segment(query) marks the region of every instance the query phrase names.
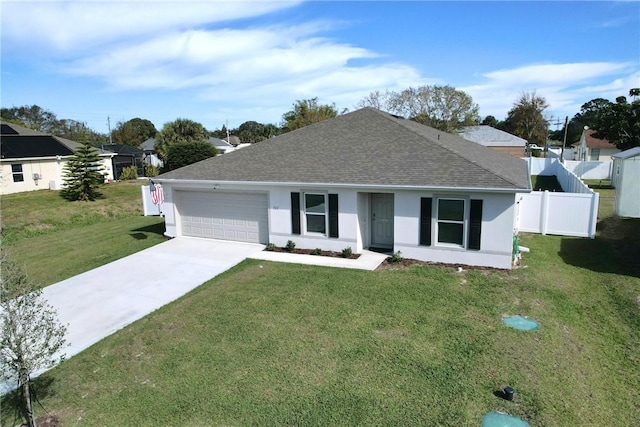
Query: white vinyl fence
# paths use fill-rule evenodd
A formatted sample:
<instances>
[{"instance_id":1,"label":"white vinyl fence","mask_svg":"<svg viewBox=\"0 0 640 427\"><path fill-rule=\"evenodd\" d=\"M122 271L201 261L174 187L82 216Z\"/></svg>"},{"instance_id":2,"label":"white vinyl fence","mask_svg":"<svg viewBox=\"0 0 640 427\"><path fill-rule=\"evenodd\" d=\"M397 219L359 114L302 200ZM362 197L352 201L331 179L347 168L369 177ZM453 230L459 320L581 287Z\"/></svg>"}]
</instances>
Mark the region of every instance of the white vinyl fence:
<instances>
[{"instance_id":1,"label":"white vinyl fence","mask_svg":"<svg viewBox=\"0 0 640 427\"><path fill-rule=\"evenodd\" d=\"M544 234L585 237L594 238L596 230L599 195L588 187L573 173L568 170L556 159L526 158L531 175L556 176L564 192L536 191L518 196L517 224L520 231Z\"/></svg>"},{"instance_id":2,"label":"white vinyl fence","mask_svg":"<svg viewBox=\"0 0 640 427\"><path fill-rule=\"evenodd\" d=\"M566 168L582 179L589 179L600 180L611 179L613 162L585 161L565 161L564 163Z\"/></svg>"}]
</instances>

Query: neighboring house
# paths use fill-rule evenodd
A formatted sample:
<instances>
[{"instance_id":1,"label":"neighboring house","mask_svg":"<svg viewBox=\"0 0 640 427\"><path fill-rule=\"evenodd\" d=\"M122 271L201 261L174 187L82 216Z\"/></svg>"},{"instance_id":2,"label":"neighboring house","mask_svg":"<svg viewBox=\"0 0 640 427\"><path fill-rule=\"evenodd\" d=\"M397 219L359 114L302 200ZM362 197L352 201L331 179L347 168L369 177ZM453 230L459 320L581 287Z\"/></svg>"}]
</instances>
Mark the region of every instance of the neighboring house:
<instances>
[{"instance_id":1,"label":"neighboring house","mask_svg":"<svg viewBox=\"0 0 640 427\"><path fill-rule=\"evenodd\" d=\"M63 182L64 170L66 163L80 144L74 141L58 137L7 122L0 122L0 195L44 189L60 189ZM108 179L113 178L110 162L110 154L101 153L101 161Z\"/></svg>"},{"instance_id":2,"label":"neighboring house","mask_svg":"<svg viewBox=\"0 0 640 427\"><path fill-rule=\"evenodd\" d=\"M340 251L349 246L356 254L366 248L387 251L400 251L403 257L438 262L506 268L511 268L514 231L516 220L516 194L532 190L525 161L468 142L456 136L370 108L365 108L269 139L223 156L217 156L161 175L156 179L163 184L165 197L164 208L167 236L189 236L274 244L284 247L290 239L300 248Z\"/></svg>"},{"instance_id":3,"label":"neighboring house","mask_svg":"<svg viewBox=\"0 0 640 427\"><path fill-rule=\"evenodd\" d=\"M573 160L584 161L593 161L610 162L612 161L611 156L620 152L621 151L615 145L604 139L598 139L592 136L597 132L585 126L585 128L582 133L580 141L577 142L571 145L574 149L574 156Z\"/></svg>"},{"instance_id":4,"label":"neighboring house","mask_svg":"<svg viewBox=\"0 0 640 427\"><path fill-rule=\"evenodd\" d=\"M114 154L111 159L114 178L115 180L119 180L123 169L131 166L135 167L138 176L144 176L144 151L139 148L127 145L117 144L105 144L101 147L104 152L109 152Z\"/></svg>"},{"instance_id":5,"label":"neighboring house","mask_svg":"<svg viewBox=\"0 0 640 427\"><path fill-rule=\"evenodd\" d=\"M156 138L150 138L140 143L140 149L143 150L143 161L145 165L150 165L155 166L159 168L163 166L163 162L158 156L155 148Z\"/></svg>"},{"instance_id":6,"label":"neighboring house","mask_svg":"<svg viewBox=\"0 0 640 427\"><path fill-rule=\"evenodd\" d=\"M223 139L224 141L229 143L235 147L241 144L241 141L239 137L234 135L227 136L229 137Z\"/></svg>"},{"instance_id":7,"label":"neighboring house","mask_svg":"<svg viewBox=\"0 0 640 427\"><path fill-rule=\"evenodd\" d=\"M613 155L613 173L612 184L615 188L616 196L615 211L618 216L625 217L640 218L640 147L635 147Z\"/></svg>"},{"instance_id":8,"label":"neighboring house","mask_svg":"<svg viewBox=\"0 0 640 427\"><path fill-rule=\"evenodd\" d=\"M519 158L525 156L525 149L527 141L519 137L487 125L479 125L477 126L467 126L459 133L462 138L476 143L500 152L514 156Z\"/></svg>"},{"instance_id":9,"label":"neighboring house","mask_svg":"<svg viewBox=\"0 0 640 427\"><path fill-rule=\"evenodd\" d=\"M235 148L233 145L226 141L218 138L213 137L209 137L208 142L212 144L217 150L219 154L225 154L231 152L235 150Z\"/></svg>"}]
</instances>

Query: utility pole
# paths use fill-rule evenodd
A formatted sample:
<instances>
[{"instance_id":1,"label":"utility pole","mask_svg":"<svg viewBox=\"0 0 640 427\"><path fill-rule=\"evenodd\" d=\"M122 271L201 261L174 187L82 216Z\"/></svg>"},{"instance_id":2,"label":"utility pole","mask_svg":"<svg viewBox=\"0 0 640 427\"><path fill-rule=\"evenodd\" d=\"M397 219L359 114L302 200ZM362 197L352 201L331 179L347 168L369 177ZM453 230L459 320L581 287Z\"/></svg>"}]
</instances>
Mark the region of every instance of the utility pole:
<instances>
[{"instance_id":1,"label":"utility pole","mask_svg":"<svg viewBox=\"0 0 640 427\"><path fill-rule=\"evenodd\" d=\"M107 120L109 135L109 141L110 145L113 144L112 139L111 129L110 124L110 118L108 115Z\"/></svg>"},{"instance_id":2,"label":"utility pole","mask_svg":"<svg viewBox=\"0 0 640 427\"><path fill-rule=\"evenodd\" d=\"M564 163L564 151L566 143L568 128L568 116L565 117L564 132L563 141L561 149L560 163Z\"/></svg>"}]
</instances>

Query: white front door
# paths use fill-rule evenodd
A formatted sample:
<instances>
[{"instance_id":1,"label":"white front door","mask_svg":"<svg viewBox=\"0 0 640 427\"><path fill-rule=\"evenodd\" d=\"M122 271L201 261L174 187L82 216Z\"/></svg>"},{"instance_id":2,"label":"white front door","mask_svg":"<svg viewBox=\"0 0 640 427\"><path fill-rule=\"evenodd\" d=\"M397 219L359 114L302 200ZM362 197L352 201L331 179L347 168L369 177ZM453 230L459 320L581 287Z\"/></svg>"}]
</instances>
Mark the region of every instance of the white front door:
<instances>
[{"instance_id":1,"label":"white front door","mask_svg":"<svg viewBox=\"0 0 640 427\"><path fill-rule=\"evenodd\" d=\"M392 249L394 238L393 228L394 220L394 199L393 194L372 193L371 196L371 225L372 229L371 242L371 247Z\"/></svg>"}]
</instances>

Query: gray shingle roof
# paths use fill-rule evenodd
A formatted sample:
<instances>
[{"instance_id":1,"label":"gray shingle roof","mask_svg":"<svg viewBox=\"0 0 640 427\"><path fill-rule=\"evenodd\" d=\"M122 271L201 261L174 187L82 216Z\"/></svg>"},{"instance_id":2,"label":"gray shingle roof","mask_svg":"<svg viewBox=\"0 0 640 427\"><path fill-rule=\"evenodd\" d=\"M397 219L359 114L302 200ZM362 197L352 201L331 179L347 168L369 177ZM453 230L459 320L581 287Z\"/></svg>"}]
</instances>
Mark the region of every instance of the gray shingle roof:
<instances>
[{"instance_id":1,"label":"gray shingle roof","mask_svg":"<svg viewBox=\"0 0 640 427\"><path fill-rule=\"evenodd\" d=\"M401 119L372 108L365 108L260 142L241 150L212 158L160 175L158 179L258 182L309 183L388 186L445 187L485 188L505 190L530 190L530 182L525 161L469 142L459 137L405 119Z\"/></svg>"},{"instance_id":2,"label":"gray shingle roof","mask_svg":"<svg viewBox=\"0 0 640 427\"><path fill-rule=\"evenodd\" d=\"M460 132L460 136L465 139L486 146L491 146L524 147L527 141L524 139L506 132L487 125L479 125L477 126L470 126L466 127Z\"/></svg>"}]
</instances>

